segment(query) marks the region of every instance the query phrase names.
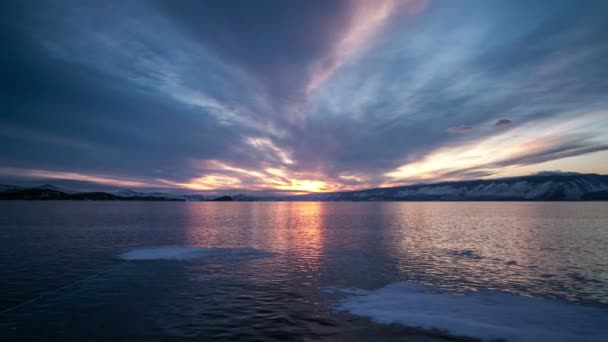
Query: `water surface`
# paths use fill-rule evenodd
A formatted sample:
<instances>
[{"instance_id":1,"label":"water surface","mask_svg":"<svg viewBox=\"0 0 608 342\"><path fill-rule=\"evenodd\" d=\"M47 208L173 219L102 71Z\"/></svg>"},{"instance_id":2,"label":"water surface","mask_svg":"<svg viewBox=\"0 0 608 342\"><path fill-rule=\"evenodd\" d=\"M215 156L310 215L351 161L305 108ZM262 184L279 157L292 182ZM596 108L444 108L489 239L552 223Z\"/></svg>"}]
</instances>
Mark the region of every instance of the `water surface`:
<instances>
[{"instance_id":1,"label":"water surface","mask_svg":"<svg viewBox=\"0 0 608 342\"><path fill-rule=\"evenodd\" d=\"M421 310L412 305L411 298L428 299L424 307L438 308L429 314L445 319L431 323L431 327L458 332L458 327L438 323L452 317L470 317L465 313L455 313L436 304L446 299L452 309L459 309L456 297L465 292L465 306L485 310L477 304L512 295L523 303L512 310L538 301L562 313L568 324L545 322L506 322L524 327L547 324L540 336L555 324L587 341L597 337L608 323L608 203L456 202L343 203L247 202L221 203L208 202L0 202L0 338L4 339L119 340L166 340L192 338L267 340L348 339L440 340L444 334L403 327L410 320L420 326ZM569 316L592 317L585 327ZM378 298L390 298L398 312L382 303ZM369 313L368 307L383 313L382 317ZM579 334L589 330L589 337ZM422 287L421 295L413 296Z\"/></svg>"}]
</instances>

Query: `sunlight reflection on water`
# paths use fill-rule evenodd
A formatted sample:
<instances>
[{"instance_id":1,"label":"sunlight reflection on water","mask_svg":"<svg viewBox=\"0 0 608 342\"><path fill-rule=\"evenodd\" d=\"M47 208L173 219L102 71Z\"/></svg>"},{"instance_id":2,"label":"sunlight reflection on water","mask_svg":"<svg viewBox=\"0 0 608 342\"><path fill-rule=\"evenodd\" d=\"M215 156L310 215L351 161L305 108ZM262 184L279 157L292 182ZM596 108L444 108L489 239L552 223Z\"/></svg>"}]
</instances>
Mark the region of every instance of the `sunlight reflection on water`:
<instances>
[{"instance_id":1,"label":"sunlight reflection on water","mask_svg":"<svg viewBox=\"0 0 608 342\"><path fill-rule=\"evenodd\" d=\"M599 306L608 305L608 214L606 203L450 203L442 202L360 203L271 202L197 203L96 203L17 202L0 205L0 226L3 236L0 252L1 270L2 309L10 308L39 296L37 300L12 311L0 326L14 339L43 334L59 339L67 338L56 326L70 326L72 338L98 336L100 340L116 336L144 336L246 338L264 336L314 338L345 338L372 332L386 337L396 333L395 328L379 327L336 313L332 308L335 298L322 289L333 288L372 291L401 282L423 283L450 293L490 289L522 295L573 301ZM196 257L155 257L148 261L123 261L116 257L128 251L154 251L163 246L170 246L169 253L193 252ZM73 318L87 312L89 320ZM126 324L109 324L117 319Z\"/></svg>"}]
</instances>

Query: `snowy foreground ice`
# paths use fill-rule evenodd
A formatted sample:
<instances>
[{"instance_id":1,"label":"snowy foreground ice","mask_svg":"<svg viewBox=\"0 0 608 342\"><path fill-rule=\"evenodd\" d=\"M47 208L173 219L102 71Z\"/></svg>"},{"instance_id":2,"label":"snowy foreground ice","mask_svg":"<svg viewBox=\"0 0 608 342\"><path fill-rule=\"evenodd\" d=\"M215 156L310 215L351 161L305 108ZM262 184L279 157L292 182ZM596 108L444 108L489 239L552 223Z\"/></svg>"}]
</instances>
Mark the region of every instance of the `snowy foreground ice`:
<instances>
[{"instance_id":1,"label":"snowy foreground ice","mask_svg":"<svg viewBox=\"0 0 608 342\"><path fill-rule=\"evenodd\" d=\"M266 255L266 253L252 248L206 248L182 246L160 246L154 247L139 248L128 251L119 255L119 259L130 261L170 260L190 260L208 257L227 257L229 258L238 257L246 259L251 258L258 258Z\"/></svg>"},{"instance_id":2,"label":"snowy foreground ice","mask_svg":"<svg viewBox=\"0 0 608 342\"><path fill-rule=\"evenodd\" d=\"M442 330L452 335L474 337L486 340L502 339L509 341L608 341L608 308L587 307L563 302L512 295L493 291L480 291L461 295L433 292L432 288L421 284L404 282L392 284L374 291L347 289L343 291L334 287L325 288L324 292L340 292L348 297L336 307L340 310L367 317L378 323L388 324L395 323L407 326Z\"/></svg>"}]
</instances>

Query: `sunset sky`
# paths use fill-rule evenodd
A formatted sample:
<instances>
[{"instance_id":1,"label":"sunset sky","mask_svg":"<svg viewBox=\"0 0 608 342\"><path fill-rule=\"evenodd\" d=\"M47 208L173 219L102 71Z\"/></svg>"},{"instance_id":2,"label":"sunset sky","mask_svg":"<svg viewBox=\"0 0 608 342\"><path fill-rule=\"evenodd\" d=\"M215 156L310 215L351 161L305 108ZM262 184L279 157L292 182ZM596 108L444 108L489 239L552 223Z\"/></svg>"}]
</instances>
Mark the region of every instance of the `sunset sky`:
<instances>
[{"instance_id":1,"label":"sunset sky","mask_svg":"<svg viewBox=\"0 0 608 342\"><path fill-rule=\"evenodd\" d=\"M608 173L608 1L556 1L292 0L168 1L3 1L0 5L0 74L0 183L34 180L73 180L120 188L170 188L197 191L225 189L284 192L334 191L425 182L525 175L544 170Z\"/></svg>"}]
</instances>

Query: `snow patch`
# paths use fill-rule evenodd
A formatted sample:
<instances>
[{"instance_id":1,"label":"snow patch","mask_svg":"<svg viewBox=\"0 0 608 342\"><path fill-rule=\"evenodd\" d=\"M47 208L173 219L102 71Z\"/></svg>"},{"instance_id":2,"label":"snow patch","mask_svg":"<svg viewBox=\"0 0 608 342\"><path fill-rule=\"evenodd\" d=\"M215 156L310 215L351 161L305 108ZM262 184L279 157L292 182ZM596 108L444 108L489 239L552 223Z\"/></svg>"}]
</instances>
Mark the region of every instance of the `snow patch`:
<instances>
[{"instance_id":1,"label":"snow patch","mask_svg":"<svg viewBox=\"0 0 608 342\"><path fill-rule=\"evenodd\" d=\"M325 293L333 294L354 295L364 295L369 293L369 291L361 289L355 288L340 288L333 286L327 286L321 290Z\"/></svg>"},{"instance_id":2,"label":"snow patch","mask_svg":"<svg viewBox=\"0 0 608 342\"><path fill-rule=\"evenodd\" d=\"M531 199L538 198L548 193L551 189L553 185L553 181L548 181L538 185L537 185L528 192L525 197L527 199Z\"/></svg>"},{"instance_id":3,"label":"snow patch","mask_svg":"<svg viewBox=\"0 0 608 342\"><path fill-rule=\"evenodd\" d=\"M405 282L392 284L385 287L368 293L364 292L359 293L351 289L346 290L357 295L346 298L337 308L358 315L368 317L379 323L386 324L398 323L406 326L440 330L456 336L465 336L479 338L486 340L503 339L507 341L605 341L608 334L608 308L586 307L574 304L550 300L526 297L491 291L479 291L461 295L437 292L425 285Z\"/></svg>"},{"instance_id":4,"label":"snow patch","mask_svg":"<svg viewBox=\"0 0 608 342\"><path fill-rule=\"evenodd\" d=\"M169 260L190 260L208 257L238 257L246 259L261 257L267 255L264 252L250 248L206 248L182 246L158 246L156 247L137 248L121 254L118 257L123 260L132 261Z\"/></svg>"}]
</instances>

